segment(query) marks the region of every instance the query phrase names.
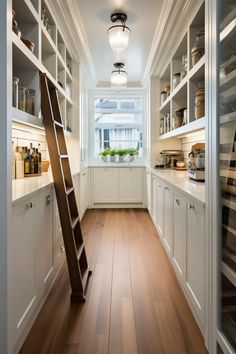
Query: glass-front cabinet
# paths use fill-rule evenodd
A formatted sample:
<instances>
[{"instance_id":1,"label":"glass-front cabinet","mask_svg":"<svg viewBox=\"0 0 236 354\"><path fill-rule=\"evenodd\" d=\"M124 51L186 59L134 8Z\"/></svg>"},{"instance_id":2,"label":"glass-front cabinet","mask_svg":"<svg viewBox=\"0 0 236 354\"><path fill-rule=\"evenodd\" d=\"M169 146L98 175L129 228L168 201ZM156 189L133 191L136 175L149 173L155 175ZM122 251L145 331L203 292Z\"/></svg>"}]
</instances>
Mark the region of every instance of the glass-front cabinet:
<instances>
[{"instance_id":1,"label":"glass-front cabinet","mask_svg":"<svg viewBox=\"0 0 236 354\"><path fill-rule=\"evenodd\" d=\"M218 327L219 331L232 352L236 352L236 133L236 32L236 0L219 0L219 35L218 39L219 47L219 71L218 99L219 107L219 168L221 216L220 219L220 233L221 237L220 244L220 255L221 259L220 266L220 280L219 284L220 288L219 306ZM224 348L218 348L218 353L225 352Z\"/></svg>"}]
</instances>

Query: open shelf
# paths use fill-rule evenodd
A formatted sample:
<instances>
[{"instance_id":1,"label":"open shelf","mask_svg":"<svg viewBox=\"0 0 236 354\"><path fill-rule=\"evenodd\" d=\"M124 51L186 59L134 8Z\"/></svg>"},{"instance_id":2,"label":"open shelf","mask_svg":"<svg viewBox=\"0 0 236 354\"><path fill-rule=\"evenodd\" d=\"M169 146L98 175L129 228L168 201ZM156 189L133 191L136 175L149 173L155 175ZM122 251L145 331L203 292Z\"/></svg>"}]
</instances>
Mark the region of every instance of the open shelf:
<instances>
[{"instance_id":1,"label":"open shelf","mask_svg":"<svg viewBox=\"0 0 236 354\"><path fill-rule=\"evenodd\" d=\"M197 130L204 129L205 127L205 117L202 118L197 120L178 128L171 131L165 134L161 135L160 135L159 139L162 140L163 140L175 137L180 137L184 135L192 132Z\"/></svg>"}]
</instances>

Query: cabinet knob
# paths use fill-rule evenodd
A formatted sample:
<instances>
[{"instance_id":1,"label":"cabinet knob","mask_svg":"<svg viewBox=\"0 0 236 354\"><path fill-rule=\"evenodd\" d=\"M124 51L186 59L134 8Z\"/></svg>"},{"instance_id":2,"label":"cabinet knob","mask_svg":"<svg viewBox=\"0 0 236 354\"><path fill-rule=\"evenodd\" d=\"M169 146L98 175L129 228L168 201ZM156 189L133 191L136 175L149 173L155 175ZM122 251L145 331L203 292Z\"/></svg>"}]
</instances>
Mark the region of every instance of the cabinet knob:
<instances>
[{"instance_id":1,"label":"cabinet knob","mask_svg":"<svg viewBox=\"0 0 236 354\"><path fill-rule=\"evenodd\" d=\"M165 186L165 190L169 190L169 187Z\"/></svg>"},{"instance_id":2,"label":"cabinet knob","mask_svg":"<svg viewBox=\"0 0 236 354\"><path fill-rule=\"evenodd\" d=\"M83 173L82 172L82 176L85 176L87 174Z\"/></svg>"},{"instance_id":3,"label":"cabinet knob","mask_svg":"<svg viewBox=\"0 0 236 354\"><path fill-rule=\"evenodd\" d=\"M30 202L26 204L26 209L31 209L33 206L32 202Z\"/></svg>"},{"instance_id":4,"label":"cabinet knob","mask_svg":"<svg viewBox=\"0 0 236 354\"><path fill-rule=\"evenodd\" d=\"M49 194L46 198L46 202L45 205L47 206L51 204L51 197Z\"/></svg>"},{"instance_id":5,"label":"cabinet knob","mask_svg":"<svg viewBox=\"0 0 236 354\"><path fill-rule=\"evenodd\" d=\"M180 202L178 198L174 198L174 200L179 207L180 203Z\"/></svg>"},{"instance_id":6,"label":"cabinet knob","mask_svg":"<svg viewBox=\"0 0 236 354\"><path fill-rule=\"evenodd\" d=\"M195 209L194 205L192 204L188 204L188 209Z\"/></svg>"}]
</instances>

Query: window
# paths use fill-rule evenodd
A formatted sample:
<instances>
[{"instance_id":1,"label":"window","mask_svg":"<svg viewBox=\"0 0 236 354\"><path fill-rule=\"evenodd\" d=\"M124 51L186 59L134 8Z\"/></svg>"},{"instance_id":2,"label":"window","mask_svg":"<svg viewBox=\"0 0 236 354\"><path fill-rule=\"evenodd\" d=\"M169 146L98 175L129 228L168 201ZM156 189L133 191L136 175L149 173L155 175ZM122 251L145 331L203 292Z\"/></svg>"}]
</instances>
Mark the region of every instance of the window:
<instances>
[{"instance_id":1,"label":"window","mask_svg":"<svg viewBox=\"0 0 236 354\"><path fill-rule=\"evenodd\" d=\"M94 148L95 158L105 148L125 148L134 147L138 149L139 155L141 158L143 154L143 98L139 97L137 98L131 97L133 98L95 98L95 112L94 116L95 124L95 150Z\"/></svg>"}]
</instances>

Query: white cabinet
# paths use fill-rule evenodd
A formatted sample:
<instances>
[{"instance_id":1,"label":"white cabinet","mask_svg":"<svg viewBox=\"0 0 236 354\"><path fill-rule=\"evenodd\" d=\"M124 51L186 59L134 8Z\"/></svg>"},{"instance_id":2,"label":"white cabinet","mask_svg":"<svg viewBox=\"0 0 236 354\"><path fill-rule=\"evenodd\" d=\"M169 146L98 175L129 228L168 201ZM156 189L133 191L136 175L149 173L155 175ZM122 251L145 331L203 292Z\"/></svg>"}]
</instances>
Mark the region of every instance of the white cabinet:
<instances>
[{"instance_id":1,"label":"white cabinet","mask_svg":"<svg viewBox=\"0 0 236 354\"><path fill-rule=\"evenodd\" d=\"M10 344L13 345L23 332L25 326L35 308L37 295L36 270L36 256L37 239L35 223L37 223L37 199L34 197L26 200L14 206L12 212L12 233L9 242L9 260L10 260L8 277L9 281L9 326L11 335Z\"/></svg>"},{"instance_id":2,"label":"white cabinet","mask_svg":"<svg viewBox=\"0 0 236 354\"><path fill-rule=\"evenodd\" d=\"M12 233L9 242L9 260L10 260L8 277L9 281L9 328L11 335L10 342L12 346L21 338L45 290L50 286L50 282L54 267L54 248L53 225L53 192L51 186L35 195L15 204L12 211Z\"/></svg>"},{"instance_id":3,"label":"white cabinet","mask_svg":"<svg viewBox=\"0 0 236 354\"><path fill-rule=\"evenodd\" d=\"M167 251L182 287L194 313L200 327L203 331L204 325L204 286L205 282L204 265L204 204L197 201L174 186L153 173L152 176L152 217L158 232Z\"/></svg>"},{"instance_id":4,"label":"white cabinet","mask_svg":"<svg viewBox=\"0 0 236 354\"><path fill-rule=\"evenodd\" d=\"M147 167L146 170L146 204L147 208L151 214L151 205L152 201L151 196L151 182L152 184L151 177L151 173L149 169Z\"/></svg>"},{"instance_id":5,"label":"white cabinet","mask_svg":"<svg viewBox=\"0 0 236 354\"><path fill-rule=\"evenodd\" d=\"M157 187L158 189L157 182L157 178L153 173L152 176L152 217L155 224L157 227Z\"/></svg>"},{"instance_id":6,"label":"white cabinet","mask_svg":"<svg viewBox=\"0 0 236 354\"><path fill-rule=\"evenodd\" d=\"M174 193L174 197L173 220L173 257L174 265L179 275L184 278L185 276L185 258L186 260L185 251L186 229L186 204L185 200L182 195L175 191Z\"/></svg>"},{"instance_id":7,"label":"white cabinet","mask_svg":"<svg viewBox=\"0 0 236 354\"><path fill-rule=\"evenodd\" d=\"M159 179L158 178L157 185L157 226L159 234L161 238L163 237L163 233L164 217L164 186L163 182Z\"/></svg>"},{"instance_id":8,"label":"white cabinet","mask_svg":"<svg viewBox=\"0 0 236 354\"><path fill-rule=\"evenodd\" d=\"M172 255L173 251L173 192L172 188L168 185L164 184L164 231L163 235L164 243L168 252L168 253Z\"/></svg>"},{"instance_id":9,"label":"white cabinet","mask_svg":"<svg viewBox=\"0 0 236 354\"><path fill-rule=\"evenodd\" d=\"M118 169L116 168L108 168L104 167L100 168L101 167L97 168L94 168L93 175L93 199L94 203L115 203L119 202L118 178Z\"/></svg>"},{"instance_id":10,"label":"white cabinet","mask_svg":"<svg viewBox=\"0 0 236 354\"><path fill-rule=\"evenodd\" d=\"M113 167L98 167L93 169L93 204L112 204L116 203L125 204L131 203L136 204L143 204L143 169L138 167L123 167L119 168Z\"/></svg>"},{"instance_id":11,"label":"white cabinet","mask_svg":"<svg viewBox=\"0 0 236 354\"><path fill-rule=\"evenodd\" d=\"M79 207L80 213L80 217L82 218L87 209L89 205L89 197L88 178L88 170L86 167L80 174L80 209Z\"/></svg>"},{"instance_id":12,"label":"white cabinet","mask_svg":"<svg viewBox=\"0 0 236 354\"><path fill-rule=\"evenodd\" d=\"M186 213L187 216L186 221L186 230L187 234L186 241L186 283L188 291L192 301L191 301L202 323L204 322L204 256L204 209L201 204L188 199Z\"/></svg>"},{"instance_id":13,"label":"white cabinet","mask_svg":"<svg viewBox=\"0 0 236 354\"><path fill-rule=\"evenodd\" d=\"M143 198L142 191L142 168L135 168L129 167L131 168L120 168L119 171L119 202L124 203L142 203Z\"/></svg>"},{"instance_id":14,"label":"white cabinet","mask_svg":"<svg viewBox=\"0 0 236 354\"><path fill-rule=\"evenodd\" d=\"M49 189L43 190L39 193L37 200L37 218L38 234L37 245L36 258L37 262L36 266L37 272L37 277L39 293L44 292L44 287L51 285L51 279L52 273L54 266L54 248L53 225L53 188Z\"/></svg>"}]
</instances>

